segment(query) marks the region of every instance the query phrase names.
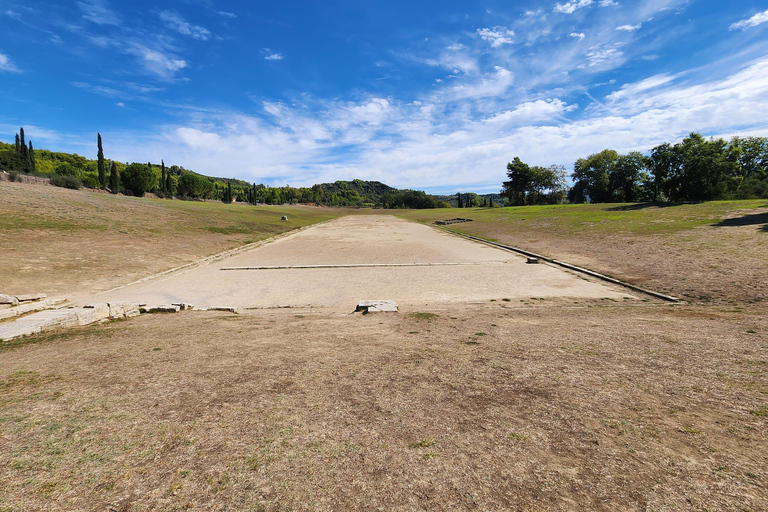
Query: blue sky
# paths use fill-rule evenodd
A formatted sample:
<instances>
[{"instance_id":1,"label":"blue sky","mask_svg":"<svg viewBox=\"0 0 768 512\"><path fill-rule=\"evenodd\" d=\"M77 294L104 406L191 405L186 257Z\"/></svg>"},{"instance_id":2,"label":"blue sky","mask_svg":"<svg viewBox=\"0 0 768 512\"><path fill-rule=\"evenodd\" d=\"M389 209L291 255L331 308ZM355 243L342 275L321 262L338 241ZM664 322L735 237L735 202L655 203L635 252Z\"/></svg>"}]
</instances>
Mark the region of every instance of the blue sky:
<instances>
[{"instance_id":1,"label":"blue sky","mask_svg":"<svg viewBox=\"0 0 768 512\"><path fill-rule=\"evenodd\" d=\"M117 2L104 0L0 2L0 139L10 142L21 124L36 146L96 157L96 132L101 131L108 159L174 163L203 173L277 185L304 185L340 179L375 179L396 186L439 192L499 190L507 162L517 155L530 164L572 166L575 159L606 148L645 151L662 142L679 140L692 130L715 136L768 135L768 6L764 0L707 1L703 0L437 1L385 1L263 2L198 0Z\"/></svg>"}]
</instances>

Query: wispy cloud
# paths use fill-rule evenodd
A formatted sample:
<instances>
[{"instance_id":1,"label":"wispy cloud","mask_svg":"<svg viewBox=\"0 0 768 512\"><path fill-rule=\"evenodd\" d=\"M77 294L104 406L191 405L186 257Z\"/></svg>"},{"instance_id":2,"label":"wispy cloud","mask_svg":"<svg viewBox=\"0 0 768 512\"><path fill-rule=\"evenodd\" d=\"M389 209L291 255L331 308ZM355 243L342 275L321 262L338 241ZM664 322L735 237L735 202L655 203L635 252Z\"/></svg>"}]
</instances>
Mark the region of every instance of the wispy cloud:
<instances>
[{"instance_id":1,"label":"wispy cloud","mask_svg":"<svg viewBox=\"0 0 768 512\"><path fill-rule=\"evenodd\" d=\"M284 56L280 53L274 52L268 48L265 48L261 51L264 55L264 59L268 61L279 61L284 60Z\"/></svg>"},{"instance_id":2,"label":"wispy cloud","mask_svg":"<svg viewBox=\"0 0 768 512\"><path fill-rule=\"evenodd\" d=\"M112 10L107 2L103 0L85 0L76 2L82 13L82 17L87 20L99 25L113 25L118 26L122 24L122 17L116 12Z\"/></svg>"},{"instance_id":3,"label":"wispy cloud","mask_svg":"<svg viewBox=\"0 0 768 512\"><path fill-rule=\"evenodd\" d=\"M512 38L515 34L513 31L499 26L491 28L483 28L476 30L481 39L489 43L494 48L498 48L505 44L510 44L514 42Z\"/></svg>"},{"instance_id":4,"label":"wispy cloud","mask_svg":"<svg viewBox=\"0 0 768 512\"><path fill-rule=\"evenodd\" d=\"M8 56L0 52L0 71L15 73L20 73L21 71L12 61Z\"/></svg>"},{"instance_id":5,"label":"wispy cloud","mask_svg":"<svg viewBox=\"0 0 768 512\"><path fill-rule=\"evenodd\" d=\"M631 25L627 24L616 27L615 31L620 31L633 32L639 30L642 26L642 24Z\"/></svg>"},{"instance_id":6,"label":"wispy cloud","mask_svg":"<svg viewBox=\"0 0 768 512\"><path fill-rule=\"evenodd\" d=\"M585 35L583 32L573 32L568 35L571 37L576 38L580 41L584 40L586 36Z\"/></svg>"},{"instance_id":7,"label":"wispy cloud","mask_svg":"<svg viewBox=\"0 0 768 512\"><path fill-rule=\"evenodd\" d=\"M593 4L593 0L573 0L564 4L557 3L554 8L554 12L559 13L571 14L578 10L589 6Z\"/></svg>"},{"instance_id":8,"label":"wispy cloud","mask_svg":"<svg viewBox=\"0 0 768 512\"><path fill-rule=\"evenodd\" d=\"M165 23L167 27L176 31L183 35L186 35L198 40L207 41L211 36L211 32L207 29L205 27L193 25L186 21L177 11L165 10L160 13L160 19Z\"/></svg>"},{"instance_id":9,"label":"wispy cloud","mask_svg":"<svg viewBox=\"0 0 768 512\"><path fill-rule=\"evenodd\" d=\"M173 77L177 72L185 68L188 64L185 60L176 58L161 51L150 48L138 42L131 42L125 48L125 52L131 55L138 57L146 69L162 78L169 79Z\"/></svg>"},{"instance_id":10,"label":"wispy cloud","mask_svg":"<svg viewBox=\"0 0 768 512\"><path fill-rule=\"evenodd\" d=\"M729 30L738 30L736 29L746 30L764 23L768 22L768 10L758 13L747 19L734 23L730 25Z\"/></svg>"},{"instance_id":11,"label":"wispy cloud","mask_svg":"<svg viewBox=\"0 0 768 512\"><path fill-rule=\"evenodd\" d=\"M216 11L216 15L217 14L225 18L233 19L237 17L237 15L231 12L223 11Z\"/></svg>"}]
</instances>

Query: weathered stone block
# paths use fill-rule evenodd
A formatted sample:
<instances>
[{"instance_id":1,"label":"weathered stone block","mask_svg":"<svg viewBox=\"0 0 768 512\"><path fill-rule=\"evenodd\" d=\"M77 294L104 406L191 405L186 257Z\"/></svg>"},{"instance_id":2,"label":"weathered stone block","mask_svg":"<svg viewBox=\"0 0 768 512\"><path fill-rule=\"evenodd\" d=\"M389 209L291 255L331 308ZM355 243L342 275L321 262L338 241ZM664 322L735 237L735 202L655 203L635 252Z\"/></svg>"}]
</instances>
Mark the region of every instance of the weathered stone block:
<instances>
[{"instance_id":1,"label":"weathered stone block","mask_svg":"<svg viewBox=\"0 0 768 512\"><path fill-rule=\"evenodd\" d=\"M180 311L180 307L175 305L168 304L166 305L149 306L145 309L147 313L176 313Z\"/></svg>"},{"instance_id":2,"label":"weathered stone block","mask_svg":"<svg viewBox=\"0 0 768 512\"><path fill-rule=\"evenodd\" d=\"M15 296L6 295L4 294L0 294L0 304L5 304L9 305L14 306L18 305L19 301L18 300Z\"/></svg>"},{"instance_id":3,"label":"weathered stone block","mask_svg":"<svg viewBox=\"0 0 768 512\"><path fill-rule=\"evenodd\" d=\"M108 304L104 303L99 303L86 306L79 312L77 314L77 319L80 325L87 325L98 322L108 320L110 316L110 309Z\"/></svg>"}]
</instances>

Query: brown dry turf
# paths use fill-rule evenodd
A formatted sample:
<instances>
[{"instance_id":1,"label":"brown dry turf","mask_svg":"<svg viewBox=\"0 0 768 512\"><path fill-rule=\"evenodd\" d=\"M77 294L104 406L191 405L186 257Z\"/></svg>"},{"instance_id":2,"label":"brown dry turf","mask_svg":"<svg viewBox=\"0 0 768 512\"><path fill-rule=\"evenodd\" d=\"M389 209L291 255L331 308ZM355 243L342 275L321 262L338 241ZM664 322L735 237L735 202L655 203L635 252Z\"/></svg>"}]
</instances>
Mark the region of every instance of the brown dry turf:
<instances>
[{"instance_id":1,"label":"brown dry turf","mask_svg":"<svg viewBox=\"0 0 768 512\"><path fill-rule=\"evenodd\" d=\"M0 346L0 510L753 510L768 510L768 311L764 302L746 303L731 295L719 304L672 305L530 300L429 306L392 315L345 315L323 310L255 311L237 315L208 312L156 315L46 335ZM731 268L760 259L758 255L728 260ZM753 225L753 237L768 235Z\"/></svg>"}]
</instances>

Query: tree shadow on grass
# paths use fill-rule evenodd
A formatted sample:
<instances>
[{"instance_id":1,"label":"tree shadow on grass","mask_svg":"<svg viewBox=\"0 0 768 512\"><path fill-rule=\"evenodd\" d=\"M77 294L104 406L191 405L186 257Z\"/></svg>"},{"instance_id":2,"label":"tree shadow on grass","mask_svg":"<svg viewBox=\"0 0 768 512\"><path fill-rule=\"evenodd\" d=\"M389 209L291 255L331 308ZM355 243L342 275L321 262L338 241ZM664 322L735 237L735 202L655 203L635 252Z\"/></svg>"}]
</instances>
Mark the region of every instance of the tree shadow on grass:
<instances>
[{"instance_id":1,"label":"tree shadow on grass","mask_svg":"<svg viewBox=\"0 0 768 512\"><path fill-rule=\"evenodd\" d=\"M739 217L724 219L717 223L713 224L713 226L720 227L749 226L762 224L759 231L768 232L768 212L764 212L762 213L750 214Z\"/></svg>"},{"instance_id":2,"label":"tree shadow on grass","mask_svg":"<svg viewBox=\"0 0 768 512\"><path fill-rule=\"evenodd\" d=\"M606 211L634 211L652 208L664 208L678 206L682 205L687 203L677 202L648 202L646 203L637 203L621 205L613 207L606 209Z\"/></svg>"}]
</instances>

